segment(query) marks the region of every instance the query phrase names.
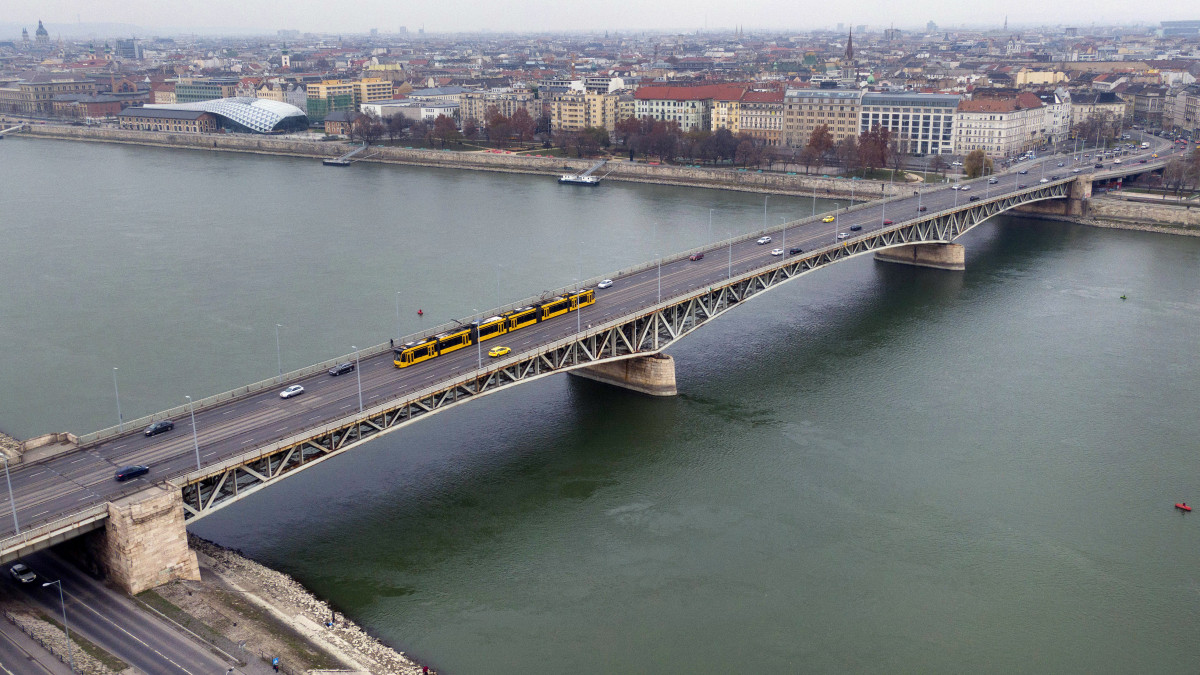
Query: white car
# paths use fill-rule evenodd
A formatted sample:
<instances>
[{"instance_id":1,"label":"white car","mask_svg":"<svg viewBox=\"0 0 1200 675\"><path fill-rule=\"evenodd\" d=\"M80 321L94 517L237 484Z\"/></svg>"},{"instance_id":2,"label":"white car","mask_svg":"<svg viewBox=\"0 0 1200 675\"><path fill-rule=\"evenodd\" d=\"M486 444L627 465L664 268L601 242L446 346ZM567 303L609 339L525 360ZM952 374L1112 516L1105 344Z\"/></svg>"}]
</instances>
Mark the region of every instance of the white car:
<instances>
[{"instance_id":1,"label":"white car","mask_svg":"<svg viewBox=\"0 0 1200 675\"><path fill-rule=\"evenodd\" d=\"M280 394L281 399L287 399L301 394L304 392L304 388L300 385L292 385L285 389Z\"/></svg>"},{"instance_id":2,"label":"white car","mask_svg":"<svg viewBox=\"0 0 1200 675\"><path fill-rule=\"evenodd\" d=\"M970 190L972 186L968 185L963 185L961 188L961 190L966 191Z\"/></svg>"},{"instance_id":3,"label":"white car","mask_svg":"<svg viewBox=\"0 0 1200 675\"><path fill-rule=\"evenodd\" d=\"M963 166L963 162L959 161L955 161L950 165L955 166Z\"/></svg>"},{"instance_id":4,"label":"white car","mask_svg":"<svg viewBox=\"0 0 1200 675\"><path fill-rule=\"evenodd\" d=\"M838 240L842 240L847 238L850 236L849 233L843 232L839 233L838 232L837 238Z\"/></svg>"},{"instance_id":5,"label":"white car","mask_svg":"<svg viewBox=\"0 0 1200 675\"><path fill-rule=\"evenodd\" d=\"M764 236L757 239L757 244L762 245L770 243L773 239L769 236Z\"/></svg>"},{"instance_id":6,"label":"white car","mask_svg":"<svg viewBox=\"0 0 1200 675\"><path fill-rule=\"evenodd\" d=\"M994 178L989 178L987 182L990 184L998 184L999 180L998 179L993 177Z\"/></svg>"},{"instance_id":7,"label":"white car","mask_svg":"<svg viewBox=\"0 0 1200 675\"><path fill-rule=\"evenodd\" d=\"M772 250L771 249L770 255L775 256L781 256L784 254L784 250L781 248L776 248Z\"/></svg>"},{"instance_id":8,"label":"white car","mask_svg":"<svg viewBox=\"0 0 1200 675\"><path fill-rule=\"evenodd\" d=\"M1039 183L1045 183L1049 182L1049 179L1045 178L1041 178L1039 181Z\"/></svg>"},{"instance_id":9,"label":"white car","mask_svg":"<svg viewBox=\"0 0 1200 675\"><path fill-rule=\"evenodd\" d=\"M952 187L953 190L960 190L964 187L958 184L954 184Z\"/></svg>"},{"instance_id":10,"label":"white car","mask_svg":"<svg viewBox=\"0 0 1200 675\"><path fill-rule=\"evenodd\" d=\"M614 284L613 280L609 279L605 279L597 284L597 289L603 289L610 288Z\"/></svg>"}]
</instances>

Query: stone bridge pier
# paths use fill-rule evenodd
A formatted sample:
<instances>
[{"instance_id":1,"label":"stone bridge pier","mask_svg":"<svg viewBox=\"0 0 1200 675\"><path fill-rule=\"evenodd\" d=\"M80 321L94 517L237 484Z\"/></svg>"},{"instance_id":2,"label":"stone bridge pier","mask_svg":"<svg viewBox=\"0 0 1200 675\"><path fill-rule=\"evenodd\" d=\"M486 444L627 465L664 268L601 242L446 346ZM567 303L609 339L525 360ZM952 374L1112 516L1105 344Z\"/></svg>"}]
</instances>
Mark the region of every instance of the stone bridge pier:
<instances>
[{"instance_id":1,"label":"stone bridge pier","mask_svg":"<svg viewBox=\"0 0 1200 675\"><path fill-rule=\"evenodd\" d=\"M181 493L177 488L155 486L108 504L108 515L104 529L85 535L84 554L91 566L99 567L108 579L128 594L133 595L177 579L200 580L197 555L188 547Z\"/></svg>"},{"instance_id":2,"label":"stone bridge pier","mask_svg":"<svg viewBox=\"0 0 1200 675\"><path fill-rule=\"evenodd\" d=\"M669 355L659 353L647 356L637 357L603 363L593 366L567 371L572 375L628 389L652 396L672 396L677 395L674 361Z\"/></svg>"}]
</instances>

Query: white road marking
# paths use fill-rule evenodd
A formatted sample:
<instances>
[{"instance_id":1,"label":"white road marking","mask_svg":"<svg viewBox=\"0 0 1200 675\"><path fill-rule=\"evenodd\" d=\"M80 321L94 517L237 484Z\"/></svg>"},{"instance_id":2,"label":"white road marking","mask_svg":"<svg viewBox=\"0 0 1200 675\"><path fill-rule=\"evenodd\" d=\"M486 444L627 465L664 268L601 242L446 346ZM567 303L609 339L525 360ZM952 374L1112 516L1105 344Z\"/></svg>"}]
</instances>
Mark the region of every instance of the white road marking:
<instances>
[{"instance_id":1,"label":"white road marking","mask_svg":"<svg viewBox=\"0 0 1200 675\"><path fill-rule=\"evenodd\" d=\"M353 406L350 404L348 404L344 406L340 409L347 409Z\"/></svg>"},{"instance_id":2,"label":"white road marking","mask_svg":"<svg viewBox=\"0 0 1200 675\"><path fill-rule=\"evenodd\" d=\"M47 511L43 511L39 513L35 514L34 514L29 518L36 518L47 513L48 513L48 509Z\"/></svg>"},{"instance_id":3,"label":"white road marking","mask_svg":"<svg viewBox=\"0 0 1200 675\"><path fill-rule=\"evenodd\" d=\"M188 675L193 675L191 671L176 663L168 657L105 616L95 609L84 603L80 598L69 593L65 594L81 607L86 608L102 620L116 628L154 653L164 660Z\"/></svg>"},{"instance_id":4,"label":"white road marking","mask_svg":"<svg viewBox=\"0 0 1200 675\"><path fill-rule=\"evenodd\" d=\"M40 471L36 473L30 475L30 479L31 478L44 474L42 473L46 473L46 471Z\"/></svg>"},{"instance_id":5,"label":"white road marking","mask_svg":"<svg viewBox=\"0 0 1200 675\"><path fill-rule=\"evenodd\" d=\"M125 444L123 444L114 446L113 447L112 449L116 450L125 447Z\"/></svg>"},{"instance_id":6,"label":"white road marking","mask_svg":"<svg viewBox=\"0 0 1200 675\"><path fill-rule=\"evenodd\" d=\"M72 461L69 463L74 464L83 461L84 461L89 458L87 457L82 457L80 458Z\"/></svg>"},{"instance_id":7,"label":"white road marking","mask_svg":"<svg viewBox=\"0 0 1200 675\"><path fill-rule=\"evenodd\" d=\"M252 439L243 440L241 444L244 445L248 443L253 442L254 439L250 438Z\"/></svg>"},{"instance_id":8,"label":"white road marking","mask_svg":"<svg viewBox=\"0 0 1200 675\"><path fill-rule=\"evenodd\" d=\"M80 497L77 501L81 501L87 499L91 499L93 495L85 495Z\"/></svg>"},{"instance_id":9,"label":"white road marking","mask_svg":"<svg viewBox=\"0 0 1200 675\"><path fill-rule=\"evenodd\" d=\"M287 429L287 427L282 427L280 428L275 430L276 432L283 431Z\"/></svg>"},{"instance_id":10,"label":"white road marking","mask_svg":"<svg viewBox=\"0 0 1200 675\"><path fill-rule=\"evenodd\" d=\"M220 414L224 415L228 415L236 411L232 409Z\"/></svg>"}]
</instances>

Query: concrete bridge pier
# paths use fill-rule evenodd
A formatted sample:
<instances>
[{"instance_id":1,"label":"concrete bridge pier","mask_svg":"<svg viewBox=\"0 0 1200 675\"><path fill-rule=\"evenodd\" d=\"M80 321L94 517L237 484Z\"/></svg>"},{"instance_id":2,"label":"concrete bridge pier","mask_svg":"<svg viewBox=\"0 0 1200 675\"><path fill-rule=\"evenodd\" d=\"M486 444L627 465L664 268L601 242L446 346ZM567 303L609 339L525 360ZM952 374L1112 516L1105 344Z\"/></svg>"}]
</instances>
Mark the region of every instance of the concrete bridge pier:
<instances>
[{"instance_id":1,"label":"concrete bridge pier","mask_svg":"<svg viewBox=\"0 0 1200 675\"><path fill-rule=\"evenodd\" d=\"M108 504L108 517L104 528L88 536L87 548L91 558L104 570L108 579L127 593L133 595L177 579L200 580L197 556L188 546L180 491L155 486Z\"/></svg>"},{"instance_id":2,"label":"concrete bridge pier","mask_svg":"<svg viewBox=\"0 0 1200 675\"><path fill-rule=\"evenodd\" d=\"M926 244L915 244L884 249L876 252L874 256L877 261L896 263L947 270L965 270L965 250L962 245L950 243L930 243Z\"/></svg>"},{"instance_id":3,"label":"concrete bridge pier","mask_svg":"<svg viewBox=\"0 0 1200 675\"><path fill-rule=\"evenodd\" d=\"M1092 194L1092 183L1090 174L1084 174L1076 178L1070 185L1070 191L1067 199L1055 199L1029 203L1013 208L1012 212L1035 215L1075 216L1079 217L1088 216L1088 204Z\"/></svg>"},{"instance_id":4,"label":"concrete bridge pier","mask_svg":"<svg viewBox=\"0 0 1200 675\"><path fill-rule=\"evenodd\" d=\"M662 353L620 360L568 371L572 375L628 389L652 396L673 396L677 394L674 362L672 357Z\"/></svg>"}]
</instances>

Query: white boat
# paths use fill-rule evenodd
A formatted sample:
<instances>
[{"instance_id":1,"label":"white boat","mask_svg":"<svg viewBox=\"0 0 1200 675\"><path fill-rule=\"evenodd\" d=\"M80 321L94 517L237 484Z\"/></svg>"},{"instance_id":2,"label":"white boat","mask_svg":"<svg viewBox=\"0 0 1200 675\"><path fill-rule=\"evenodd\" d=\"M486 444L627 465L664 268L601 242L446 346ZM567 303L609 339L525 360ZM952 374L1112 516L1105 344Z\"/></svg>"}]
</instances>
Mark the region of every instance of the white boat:
<instances>
[{"instance_id":1,"label":"white boat","mask_svg":"<svg viewBox=\"0 0 1200 675\"><path fill-rule=\"evenodd\" d=\"M588 176L573 174L562 174L558 180L559 184L569 184L576 185L595 186L599 184L600 179L594 176Z\"/></svg>"}]
</instances>

